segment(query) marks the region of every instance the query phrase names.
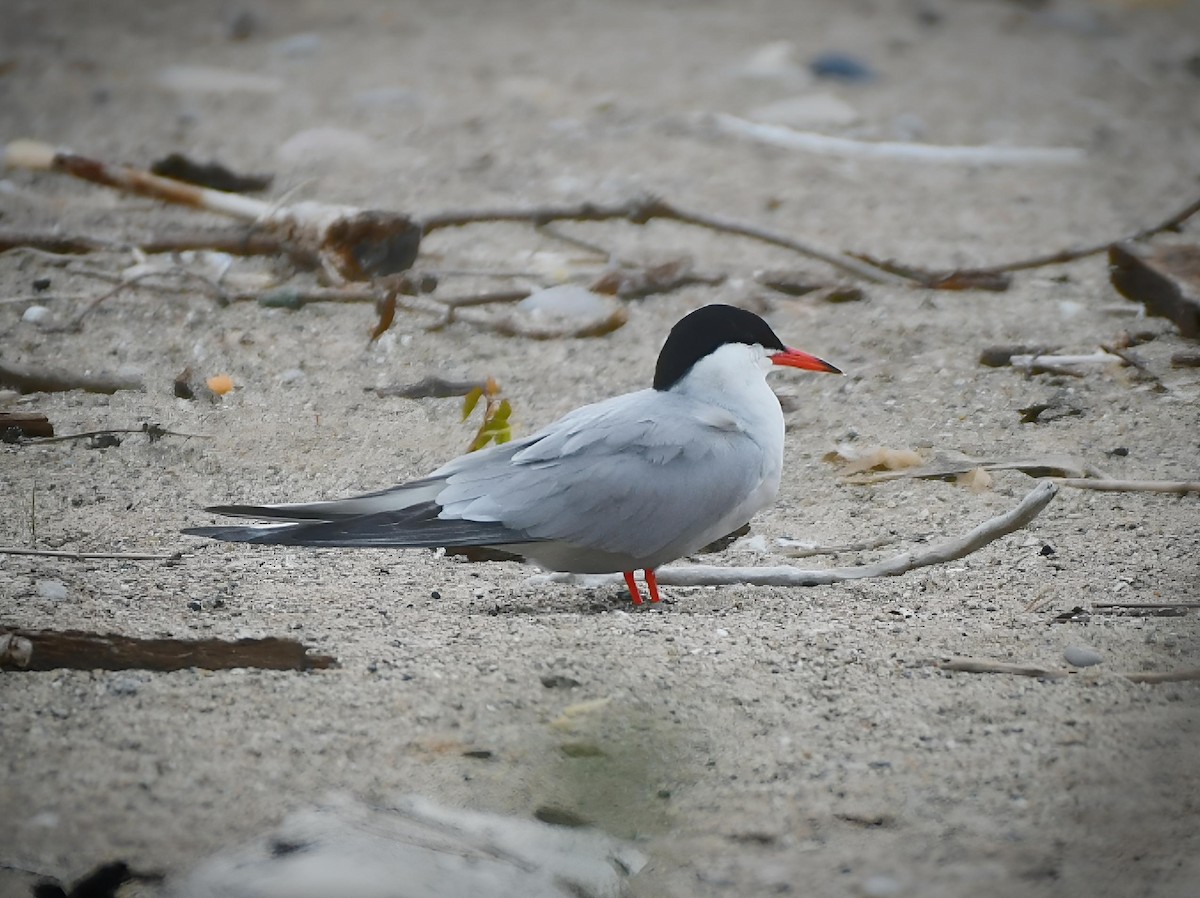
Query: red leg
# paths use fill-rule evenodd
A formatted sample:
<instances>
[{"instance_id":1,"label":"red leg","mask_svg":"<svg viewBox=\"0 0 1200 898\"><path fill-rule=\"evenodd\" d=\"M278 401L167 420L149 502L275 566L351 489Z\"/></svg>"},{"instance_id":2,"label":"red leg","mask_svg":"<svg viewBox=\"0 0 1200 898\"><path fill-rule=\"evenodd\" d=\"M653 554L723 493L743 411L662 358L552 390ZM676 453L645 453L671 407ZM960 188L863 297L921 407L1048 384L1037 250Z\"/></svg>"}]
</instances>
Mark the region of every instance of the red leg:
<instances>
[{"instance_id":1,"label":"red leg","mask_svg":"<svg viewBox=\"0 0 1200 898\"><path fill-rule=\"evenodd\" d=\"M644 603L637 583L633 571L624 571L623 575L631 596L634 605L640 605Z\"/></svg>"},{"instance_id":2,"label":"red leg","mask_svg":"<svg viewBox=\"0 0 1200 898\"><path fill-rule=\"evenodd\" d=\"M660 598L655 570L651 569L645 569L644 573L647 584L651 602L654 603L660 602Z\"/></svg>"}]
</instances>

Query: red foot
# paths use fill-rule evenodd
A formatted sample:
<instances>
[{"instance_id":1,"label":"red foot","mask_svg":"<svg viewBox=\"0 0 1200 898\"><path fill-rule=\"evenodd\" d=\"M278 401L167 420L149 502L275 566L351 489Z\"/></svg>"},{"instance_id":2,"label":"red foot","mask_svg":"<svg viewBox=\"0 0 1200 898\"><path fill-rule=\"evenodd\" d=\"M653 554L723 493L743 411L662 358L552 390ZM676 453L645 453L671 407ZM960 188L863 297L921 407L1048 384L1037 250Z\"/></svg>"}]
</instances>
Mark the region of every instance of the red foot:
<instances>
[{"instance_id":1,"label":"red foot","mask_svg":"<svg viewBox=\"0 0 1200 898\"><path fill-rule=\"evenodd\" d=\"M660 602L660 598L655 570L647 568L644 572L650 596L650 602L655 603Z\"/></svg>"},{"instance_id":2,"label":"red foot","mask_svg":"<svg viewBox=\"0 0 1200 898\"><path fill-rule=\"evenodd\" d=\"M640 605L644 603L633 571L624 571L623 575L631 596L634 605ZM656 595L656 587L654 587L651 595ZM653 598L652 601L657 601L657 598Z\"/></svg>"}]
</instances>

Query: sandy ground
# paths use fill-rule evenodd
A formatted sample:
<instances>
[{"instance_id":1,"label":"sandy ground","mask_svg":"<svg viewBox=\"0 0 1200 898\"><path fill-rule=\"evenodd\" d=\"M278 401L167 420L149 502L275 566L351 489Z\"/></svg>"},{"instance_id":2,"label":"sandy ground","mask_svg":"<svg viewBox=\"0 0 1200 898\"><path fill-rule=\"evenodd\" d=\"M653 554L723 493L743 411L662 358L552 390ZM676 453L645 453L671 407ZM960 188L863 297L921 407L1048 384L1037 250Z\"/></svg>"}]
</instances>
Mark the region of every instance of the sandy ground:
<instances>
[{"instance_id":1,"label":"sandy ground","mask_svg":"<svg viewBox=\"0 0 1200 898\"><path fill-rule=\"evenodd\" d=\"M794 267L831 279L823 265L749 242L670 225L568 227L628 258L659 262L683 253L730 280L628 304L629 325L605 338L536 343L461 324L434 333L414 314L369 347L370 307L319 305L295 313L242 304L222 309L196 291L116 295L68 334L21 320L39 277L52 283L37 300L63 321L108 286L28 252L0 255L0 353L7 362L142 372L145 392L6 396L3 407L43 410L61 433L153 423L204 438L2 447L0 542L71 550L185 553L175 564L0 556L0 623L154 636L294 636L341 660L322 672L9 672L0 677L0 895L26 895L30 869L70 880L106 859L177 872L335 790L371 798L416 791L446 804L527 816L543 805L565 808L641 846L653 860L630 885L637 895L1192 896L1200 890L1200 683L1136 685L1119 674L1200 665L1197 616L1053 618L1096 603L1200 601L1197 497L1063 491L1032 526L961 561L892 579L821 588L670 588L664 605L633 611L618 590L527 583L528 567L442 560L429 553L309 551L202 544L176 531L211 520L200 507L227 500L306 500L375 488L419 474L462 451L471 435L454 400L380 399L368 388L437 376L498 378L525 432L582 403L646 385L669 324L705 301L736 301L764 311L783 338L843 366L847 378L778 374L790 428L781 498L717 564L782 564L779 536L837 545L895 535L896 545L798 562L806 567L872 560L969 527L1014 505L1033 481L1004 472L982 493L935 480L852 487L821 457L841 442L1000 456L1070 454L1124 478L1183 479L1200 475L1200 374L1168 363L1186 344L1168 322L1124 315L1101 258L1021 274L1007 293L941 293L868 285L864 301L836 305L775 295L751 281L756 269ZM141 166L174 150L277 176L272 194L427 213L456 208L623 199L653 190L682 205L751 221L824 244L934 266L988 263L1119 235L1163 217L1200 189L1200 5L954 2L256 3L250 37L229 39L235 5L8 1L0 41L0 136L32 136ZM984 167L846 160L760 147L698 126L698 112L749 114L772 101L815 95L840 99L858 118L827 133L943 144L1082 147L1082 164ZM54 176L7 173L0 225L132 240L213 220ZM587 273L595 259L525 227L485 226L434 234L417 263L426 269ZM983 346L1030 342L1086 353L1124 333L1142 333L1146 374L1106 367L1080 377L1032 376L977 364ZM958 655L1058 667L1071 645L1098 651L1103 663L1058 680L942 672L927 663ZM171 89L162 83L169 66L211 66L270 79L255 90ZM868 85L813 82L803 67L824 49L851 52L880 72ZM174 399L171 378L189 364L201 374L230 373L239 389L216 403ZM73 263L119 272L134 260L116 251ZM450 276L441 289L462 294L506 282ZM566 729L553 725L565 707L607 698ZM1020 424L1020 409L1041 402L1057 409L1039 424ZM791 42L793 65L762 59L775 41Z\"/></svg>"}]
</instances>

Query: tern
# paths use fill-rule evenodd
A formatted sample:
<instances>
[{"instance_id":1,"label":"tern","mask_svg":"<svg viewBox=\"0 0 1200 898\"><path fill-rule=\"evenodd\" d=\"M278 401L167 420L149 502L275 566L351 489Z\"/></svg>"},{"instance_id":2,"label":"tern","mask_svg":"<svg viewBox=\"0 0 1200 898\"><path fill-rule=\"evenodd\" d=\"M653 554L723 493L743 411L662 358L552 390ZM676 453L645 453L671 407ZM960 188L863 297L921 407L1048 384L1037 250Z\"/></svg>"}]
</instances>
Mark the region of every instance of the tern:
<instances>
[{"instance_id":1,"label":"tern","mask_svg":"<svg viewBox=\"0 0 1200 898\"><path fill-rule=\"evenodd\" d=\"M765 376L775 365L840 374L836 366L785 345L761 317L734 306L714 304L692 311L673 326L658 357L652 387L581 407L529 436L456 458L424 477L382 490L339 500L286 504L213 506L207 512L269 521L260 524L188 528L183 533L226 541L311 547L496 547L524 557L549 570L576 573L622 573L635 606L643 603L635 572L643 570L650 600L661 600L654 570L740 528L777 497L782 470L785 426L781 407Z\"/></svg>"}]
</instances>

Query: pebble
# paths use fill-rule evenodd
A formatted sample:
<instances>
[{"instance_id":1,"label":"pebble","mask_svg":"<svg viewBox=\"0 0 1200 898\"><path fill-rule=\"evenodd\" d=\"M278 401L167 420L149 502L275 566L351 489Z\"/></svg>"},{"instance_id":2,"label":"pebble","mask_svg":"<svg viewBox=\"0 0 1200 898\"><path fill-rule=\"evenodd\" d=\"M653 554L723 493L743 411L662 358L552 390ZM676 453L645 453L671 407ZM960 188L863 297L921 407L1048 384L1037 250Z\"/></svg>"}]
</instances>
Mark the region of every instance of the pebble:
<instances>
[{"instance_id":1,"label":"pebble","mask_svg":"<svg viewBox=\"0 0 1200 898\"><path fill-rule=\"evenodd\" d=\"M811 81L811 76L795 60L795 45L789 41L776 41L764 45L754 52L736 71L739 76L752 79L788 83L806 83Z\"/></svg>"},{"instance_id":2,"label":"pebble","mask_svg":"<svg viewBox=\"0 0 1200 898\"><path fill-rule=\"evenodd\" d=\"M377 154L374 142L368 137L358 132L327 126L323 126L299 131L278 147L276 154L279 161L287 163L318 163L324 161L344 161L348 158L367 159Z\"/></svg>"},{"instance_id":3,"label":"pebble","mask_svg":"<svg viewBox=\"0 0 1200 898\"><path fill-rule=\"evenodd\" d=\"M229 94L233 93L270 94L281 92L285 86L282 79L250 72L239 72L231 69L202 66L169 66L160 71L157 78L158 84L165 89L181 93L202 93Z\"/></svg>"},{"instance_id":4,"label":"pebble","mask_svg":"<svg viewBox=\"0 0 1200 898\"><path fill-rule=\"evenodd\" d=\"M1067 663L1073 666L1081 668L1100 664L1104 658L1095 650L1085 646L1072 645L1065 649L1063 655Z\"/></svg>"},{"instance_id":5,"label":"pebble","mask_svg":"<svg viewBox=\"0 0 1200 898\"><path fill-rule=\"evenodd\" d=\"M748 117L753 120L769 124L774 124L797 128L810 128L824 126L844 127L858 122L862 118L856 109L841 99L828 94L815 94L789 98L755 108L749 112Z\"/></svg>"},{"instance_id":6,"label":"pebble","mask_svg":"<svg viewBox=\"0 0 1200 898\"><path fill-rule=\"evenodd\" d=\"M535 321L578 325L593 320L599 320L611 315L618 303L610 297L600 295L577 285L559 285L534 292L517 304L517 311Z\"/></svg>"},{"instance_id":7,"label":"pebble","mask_svg":"<svg viewBox=\"0 0 1200 898\"><path fill-rule=\"evenodd\" d=\"M877 76L876 72L864 62L849 54L835 51L828 51L820 54L811 61L809 68L812 73L819 78L850 83L864 83L874 80Z\"/></svg>"},{"instance_id":8,"label":"pebble","mask_svg":"<svg viewBox=\"0 0 1200 898\"><path fill-rule=\"evenodd\" d=\"M294 368L282 372L279 377L279 383L282 385L292 385L303 382L307 376L302 369Z\"/></svg>"},{"instance_id":9,"label":"pebble","mask_svg":"<svg viewBox=\"0 0 1200 898\"><path fill-rule=\"evenodd\" d=\"M315 33L301 33L275 41L270 48L271 52L281 56L294 58L311 56L317 53L322 47L323 41L320 35Z\"/></svg>"},{"instance_id":10,"label":"pebble","mask_svg":"<svg viewBox=\"0 0 1200 898\"><path fill-rule=\"evenodd\" d=\"M59 580L37 580L36 587L39 597L47 600L58 602L66 600L68 596L68 589L65 583Z\"/></svg>"},{"instance_id":11,"label":"pebble","mask_svg":"<svg viewBox=\"0 0 1200 898\"><path fill-rule=\"evenodd\" d=\"M51 310L47 307L39 305L34 305L27 308L22 315L22 321L33 324L38 325L45 323L50 320L52 314Z\"/></svg>"},{"instance_id":12,"label":"pebble","mask_svg":"<svg viewBox=\"0 0 1200 898\"><path fill-rule=\"evenodd\" d=\"M398 86L363 89L351 95L351 101L358 106L377 108L383 107L404 108L417 108L423 105L424 101L423 95L417 91L410 88Z\"/></svg>"},{"instance_id":13,"label":"pebble","mask_svg":"<svg viewBox=\"0 0 1200 898\"><path fill-rule=\"evenodd\" d=\"M884 874L878 874L865 878L859 886L859 893L866 898L896 898L904 893L903 884L895 878Z\"/></svg>"},{"instance_id":14,"label":"pebble","mask_svg":"<svg viewBox=\"0 0 1200 898\"><path fill-rule=\"evenodd\" d=\"M128 676L114 677L108 684L108 690L110 694L123 696L130 695L136 695L140 689L141 681L134 677Z\"/></svg>"}]
</instances>

